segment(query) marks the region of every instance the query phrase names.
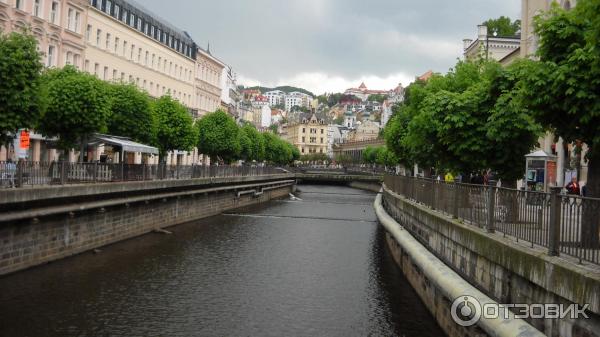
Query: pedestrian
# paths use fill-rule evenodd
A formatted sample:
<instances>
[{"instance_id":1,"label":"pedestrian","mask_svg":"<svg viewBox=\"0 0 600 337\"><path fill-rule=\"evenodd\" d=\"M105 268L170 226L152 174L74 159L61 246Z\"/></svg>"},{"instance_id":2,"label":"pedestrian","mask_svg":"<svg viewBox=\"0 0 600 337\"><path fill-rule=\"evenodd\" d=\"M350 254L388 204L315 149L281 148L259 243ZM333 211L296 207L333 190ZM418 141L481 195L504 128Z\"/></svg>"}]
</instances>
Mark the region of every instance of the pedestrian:
<instances>
[{"instance_id":1,"label":"pedestrian","mask_svg":"<svg viewBox=\"0 0 600 337\"><path fill-rule=\"evenodd\" d=\"M579 185L577 177L573 177L571 182L568 183L565 188L566 188L568 194L571 195L581 195L580 185Z\"/></svg>"}]
</instances>

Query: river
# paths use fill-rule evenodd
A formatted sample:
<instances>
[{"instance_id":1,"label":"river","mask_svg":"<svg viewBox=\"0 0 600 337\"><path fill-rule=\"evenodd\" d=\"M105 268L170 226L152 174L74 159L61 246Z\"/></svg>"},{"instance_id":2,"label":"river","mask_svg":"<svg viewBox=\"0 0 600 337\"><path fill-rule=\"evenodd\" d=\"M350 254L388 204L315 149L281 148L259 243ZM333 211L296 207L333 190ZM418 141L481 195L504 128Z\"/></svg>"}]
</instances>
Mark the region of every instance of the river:
<instances>
[{"instance_id":1,"label":"river","mask_svg":"<svg viewBox=\"0 0 600 337\"><path fill-rule=\"evenodd\" d=\"M372 205L374 193L337 186L300 185L298 195L303 201L280 200L170 228L172 235L151 234L102 248L100 252L84 254L0 278L0 336L407 336L443 336L443 333L395 264L385 245L383 228L377 225Z\"/></svg>"}]
</instances>

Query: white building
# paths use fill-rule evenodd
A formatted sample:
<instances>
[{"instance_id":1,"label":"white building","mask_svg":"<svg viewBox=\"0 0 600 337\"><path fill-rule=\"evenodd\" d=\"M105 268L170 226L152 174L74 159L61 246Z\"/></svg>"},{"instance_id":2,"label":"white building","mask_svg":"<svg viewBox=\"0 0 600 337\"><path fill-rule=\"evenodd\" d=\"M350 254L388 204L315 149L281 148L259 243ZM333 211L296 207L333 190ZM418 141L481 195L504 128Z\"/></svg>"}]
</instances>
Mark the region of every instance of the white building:
<instances>
[{"instance_id":1,"label":"white building","mask_svg":"<svg viewBox=\"0 0 600 337\"><path fill-rule=\"evenodd\" d=\"M270 106L274 107L278 105L284 104L286 93L282 91L278 90L273 90L275 91L270 91L265 93L264 95L268 98Z\"/></svg>"}]
</instances>

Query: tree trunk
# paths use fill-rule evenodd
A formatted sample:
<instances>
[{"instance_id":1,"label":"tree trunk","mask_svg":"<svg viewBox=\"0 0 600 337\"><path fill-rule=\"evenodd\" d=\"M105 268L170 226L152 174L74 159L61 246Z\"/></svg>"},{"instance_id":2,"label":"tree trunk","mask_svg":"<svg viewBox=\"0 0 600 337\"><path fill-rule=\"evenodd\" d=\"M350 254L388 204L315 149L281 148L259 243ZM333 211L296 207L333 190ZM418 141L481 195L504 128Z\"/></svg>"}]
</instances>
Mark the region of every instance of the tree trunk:
<instances>
[{"instance_id":1,"label":"tree trunk","mask_svg":"<svg viewBox=\"0 0 600 337\"><path fill-rule=\"evenodd\" d=\"M600 212L600 201L593 200L583 200L582 205L582 214L581 235L583 246L587 248L596 248L600 247L600 218L598 215ZM589 161L588 170L588 177L586 185L587 193L587 197L600 198L600 161L596 162L595 158Z\"/></svg>"}]
</instances>

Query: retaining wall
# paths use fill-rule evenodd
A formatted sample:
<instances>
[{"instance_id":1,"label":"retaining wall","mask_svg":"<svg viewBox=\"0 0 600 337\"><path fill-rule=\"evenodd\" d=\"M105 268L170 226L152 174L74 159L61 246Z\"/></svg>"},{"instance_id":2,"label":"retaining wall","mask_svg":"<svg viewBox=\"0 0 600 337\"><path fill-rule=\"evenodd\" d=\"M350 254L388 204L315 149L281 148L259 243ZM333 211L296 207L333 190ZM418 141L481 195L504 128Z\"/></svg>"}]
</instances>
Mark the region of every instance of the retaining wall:
<instances>
[{"instance_id":1,"label":"retaining wall","mask_svg":"<svg viewBox=\"0 0 600 337\"><path fill-rule=\"evenodd\" d=\"M472 285L499 303L513 304L552 303L569 305L575 303L580 305L589 304L588 319L528 319L528 323L549 336L572 337L585 337L600 336L600 270L594 266L579 265L575 262L566 258L546 256L544 249L529 248L499 234L489 234L479 228L461 223L449 217L406 199L392 192L384 186L383 195L383 202L388 213L417 240L432 253ZM407 261L402 249L388 238L391 249L404 272L421 294L425 302L434 314L448 305L449 298L439 299L435 291L427 287L427 280L419 276L418 271ZM439 324L444 327L445 323L442 319Z\"/></svg>"},{"instance_id":2,"label":"retaining wall","mask_svg":"<svg viewBox=\"0 0 600 337\"><path fill-rule=\"evenodd\" d=\"M211 188L204 186L197 189L176 192L145 190L143 195L124 197L120 195L100 201L78 204L72 201L68 204L46 207L29 209L8 213L10 220L0 222L0 275L6 274L90 250L172 226L215 215L228 210L269 201L271 199L287 196L294 186L294 180L285 180L243 185L236 183L225 187ZM99 188L116 188L103 186Z\"/></svg>"}]
</instances>

